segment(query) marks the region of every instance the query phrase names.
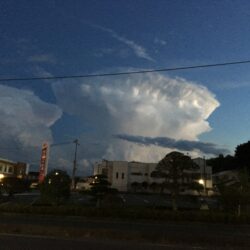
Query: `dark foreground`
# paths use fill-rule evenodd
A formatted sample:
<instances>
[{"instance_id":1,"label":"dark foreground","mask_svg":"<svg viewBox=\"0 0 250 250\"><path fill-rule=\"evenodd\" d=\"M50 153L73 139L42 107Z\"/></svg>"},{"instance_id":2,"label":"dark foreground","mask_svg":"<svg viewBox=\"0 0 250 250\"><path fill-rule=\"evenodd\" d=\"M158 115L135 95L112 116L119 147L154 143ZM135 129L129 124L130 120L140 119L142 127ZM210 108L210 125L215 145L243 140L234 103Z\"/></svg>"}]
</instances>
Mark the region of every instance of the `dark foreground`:
<instances>
[{"instance_id":1,"label":"dark foreground","mask_svg":"<svg viewBox=\"0 0 250 250\"><path fill-rule=\"evenodd\" d=\"M92 250L107 249L112 250L116 249L123 250L161 250L166 249L185 250L198 249L202 250L213 249L249 249L248 247L244 247L222 246L221 247L199 246L186 245L186 244L180 242L175 244L151 243L147 243L132 241L107 240L85 239L71 239L53 238L38 236L14 235L0 235L1 246L1 250L34 250L32 249L41 250L45 249L48 250L79 250L77 249Z\"/></svg>"},{"instance_id":2,"label":"dark foreground","mask_svg":"<svg viewBox=\"0 0 250 250\"><path fill-rule=\"evenodd\" d=\"M47 249L45 250L54 249L119 249L213 249L249 249L250 243L250 225L215 224L203 223L181 223L133 221L124 221L108 219L90 219L82 217L44 216L32 215L6 215L0 214L0 230L1 250L8 249Z\"/></svg>"}]
</instances>

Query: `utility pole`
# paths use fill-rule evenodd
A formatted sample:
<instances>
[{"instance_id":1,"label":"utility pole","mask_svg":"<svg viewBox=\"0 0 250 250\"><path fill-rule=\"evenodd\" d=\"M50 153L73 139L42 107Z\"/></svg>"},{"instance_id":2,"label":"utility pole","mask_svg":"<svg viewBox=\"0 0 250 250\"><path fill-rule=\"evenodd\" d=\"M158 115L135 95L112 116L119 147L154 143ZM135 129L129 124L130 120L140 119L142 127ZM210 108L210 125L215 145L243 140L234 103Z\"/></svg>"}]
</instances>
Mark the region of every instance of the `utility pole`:
<instances>
[{"instance_id":1,"label":"utility pole","mask_svg":"<svg viewBox=\"0 0 250 250\"><path fill-rule=\"evenodd\" d=\"M206 160L205 155L203 159L204 161L204 175L203 173L204 177L204 186L205 196L207 196L207 177L206 164Z\"/></svg>"},{"instance_id":2,"label":"utility pole","mask_svg":"<svg viewBox=\"0 0 250 250\"><path fill-rule=\"evenodd\" d=\"M75 190L75 183L76 185L75 180L75 175L77 167L77 149L80 144L78 143L78 139L76 139L72 142L75 143L75 151L73 164L72 179L72 190Z\"/></svg>"}]
</instances>

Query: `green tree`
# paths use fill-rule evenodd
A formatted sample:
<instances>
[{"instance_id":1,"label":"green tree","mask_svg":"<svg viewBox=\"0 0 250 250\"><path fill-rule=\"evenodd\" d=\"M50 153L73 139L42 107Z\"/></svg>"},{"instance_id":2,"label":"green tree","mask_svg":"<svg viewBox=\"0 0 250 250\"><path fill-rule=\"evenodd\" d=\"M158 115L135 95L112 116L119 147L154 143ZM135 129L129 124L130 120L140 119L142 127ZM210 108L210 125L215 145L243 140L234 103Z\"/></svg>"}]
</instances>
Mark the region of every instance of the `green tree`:
<instances>
[{"instance_id":1,"label":"green tree","mask_svg":"<svg viewBox=\"0 0 250 250\"><path fill-rule=\"evenodd\" d=\"M141 185L144 191L147 191L149 185L147 181L144 181L144 183L143 181Z\"/></svg>"},{"instance_id":2,"label":"green tree","mask_svg":"<svg viewBox=\"0 0 250 250\"><path fill-rule=\"evenodd\" d=\"M158 183L154 182L152 182L149 186L150 189L154 192L156 192L160 185Z\"/></svg>"},{"instance_id":3,"label":"green tree","mask_svg":"<svg viewBox=\"0 0 250 250\"><path fill-rule=\"evenodd\" d=\"M206 162L207 162L207 165L211 166L213 171L213 173L215 173L227 170L235 169L237 166L235 159L235 157L230 155L225 156L225 157L221 154L217 157L208 159Z\"/></svg>"},{"instance_id":4,"label":"green tree","mask_svg":"<svg viewBox=\"0 0 250 250\"><path fill-rule=\"evenodd\" d=\"M16 193L20 193L22 192L29 191L30 181L23 179L22 179L15 177L4 177L0 182L0 194L2 193L6 193L10 196L11 196Z\"/></svg>"},{"instance_id":5,"label":"green tree","mask_svg":"<svg viewBox=\"0 0 250 250\"><path fill-rule=\"evenodd\" d=\"M133 192L137 192L138 190L141 186L141 184L140 183L135 181L136 182L132 182L131 185L131 187Z\"/></svg>"},{"instance_id":6,"label":"green tree","mask_svg":"<svg viewBox=\"0 0 250 250\"><path fill-rule=\"evenodd\" d=\"M162 184L164 188L170 191L172 199L172 209L177 211L177 198L180 192L184 190L191 189L199 189L203 188L202 185L195 183L192 177L192 171L200 169L198 165L194 163L190 157L179 152L171 152L164 157L156 166L156 171L152 173L152 177L164 178L166 180Z\"/></svg>"},{"instance_id":7,"label":"green tree","mask_svg":"<svg viewBox=\"0 0 250 250\"><path fill-rule=\"evenodd\" d=\"M239 145L238 145L235 150L235 156L238 167L242 168L246 168L248 172L249 175L250 171L250 141L247 142Z\"/></svg>"},{"instance_id":8,"label":"green tree","mask_svg":"<svg viewBox=\"0 0 250 250\"><path fill-rule=\"evenodd\" d=\"M249 175L246 169L241 169L243 170L239 171L238 177L238 181L235 183L229 186L223 185L218 186L220 194L220 200L224 209L224 210L228 211L235 212L240 216L242 212L242 209L250 204L250 184Z\"/></svg>"},{"instance_id":9,"label":"green tree","mask_svg":"<svg viewBox=\"0 0 250 250\"><path fill-rule=\"evenodd\" d=\"M68 174L64 171L56 169L54 169L46 176L44 181L40 186L41 195L42 199L56 205L60 204L67 200L70 196L70 190L71 180Z\"/></svg>"},{"instance_id":10,"label":"green tree","mask_svg":"<svg viewBox=\"0 0 250 250\"><path fill-rule=\"evenodd\" d=\"M91 184L91 190L90 190L93 196L94 195L96 198L96 206L99 207L100 207L103 199L107 194L114 194L118 191L116 189L110 188L110 184L107 179L107 176L102 174L100 174L94 176L94 180Z\"/></svg>"}]
</instances>

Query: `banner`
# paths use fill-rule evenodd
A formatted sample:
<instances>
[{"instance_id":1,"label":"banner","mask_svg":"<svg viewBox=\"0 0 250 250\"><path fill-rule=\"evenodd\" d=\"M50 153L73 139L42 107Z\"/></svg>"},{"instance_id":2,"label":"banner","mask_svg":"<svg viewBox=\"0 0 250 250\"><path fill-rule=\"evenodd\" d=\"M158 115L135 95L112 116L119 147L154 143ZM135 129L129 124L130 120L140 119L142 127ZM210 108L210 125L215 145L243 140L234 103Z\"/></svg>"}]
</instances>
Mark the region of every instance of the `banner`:
<instances>
[{"instance_id":1,"label":"banner","mask_svg":"<svg viewBox=\"0 0 250 250\"><path fill-rule=\"evenodd\" d=\"M44 143L42 147L41 159L40 162L39 176L38 180L39 178L39 183L42 183L43 182L45 177L47 173L48 165L49 149L49 145L48 143Z\"/></svg>"}]
</instances>

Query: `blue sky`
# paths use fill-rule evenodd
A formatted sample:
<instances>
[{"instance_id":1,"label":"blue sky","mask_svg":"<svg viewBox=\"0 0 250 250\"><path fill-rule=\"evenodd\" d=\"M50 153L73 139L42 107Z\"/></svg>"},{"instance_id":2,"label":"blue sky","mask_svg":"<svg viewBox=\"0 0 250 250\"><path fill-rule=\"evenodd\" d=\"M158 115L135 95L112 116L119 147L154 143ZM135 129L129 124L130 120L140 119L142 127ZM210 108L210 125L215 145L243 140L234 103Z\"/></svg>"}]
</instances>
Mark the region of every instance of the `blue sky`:
<instances>
[{"instance_id":1,"label":"blue sky","mask_svg":"<svg viewBox=\"0 0 250 250\"><path fill-rule=\"evenodd\" d=\"M186 140L213 143L216 148L229 150L232 154L236 145L249 140L248 130L250 126L249 111L250 81L249 64L224 67L179 71L148 75L60 81L1 82L0 105L0 114L4 121L0 122L0 138L10 150L2 149L0 157L39 162L39 145L46 140L53 142L69 141L77 137L81 143L79 154L79 165L85 165L89 170L92 162L101 158L150 161L159 160L168 149L157 146L143 145L141 141L135 144L135 138L147 137L154 138L164 137L176 140ZM0 2L0 78L88 74L147 69L164 68L245 60L250 60L250 2L245 0L231 1L186 1L116 0L94 1L55 1L51 0L37 1L8 1ZM52 150L54 166L58 165L68 168L72 161L73 144ZM113 137L121 134L127 136L125 141ZM199 151L193 155L201 155L209 153ZM22 152L16 153L14 149L22 147ZM132 134L133 140L128 140ZM150 158L145 157L152 154Z\"/></svg>"}]
</instances>

